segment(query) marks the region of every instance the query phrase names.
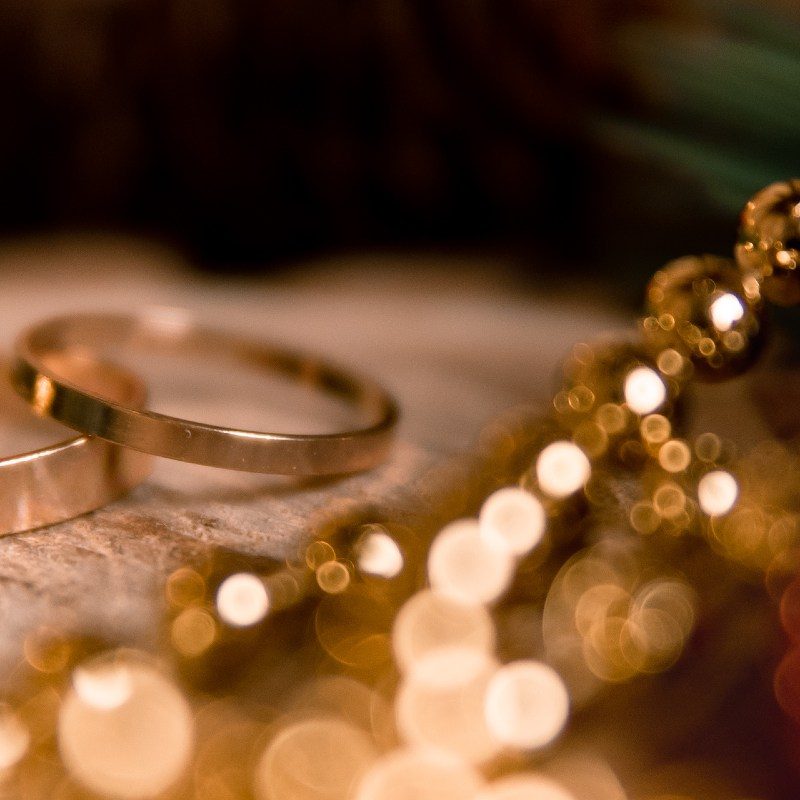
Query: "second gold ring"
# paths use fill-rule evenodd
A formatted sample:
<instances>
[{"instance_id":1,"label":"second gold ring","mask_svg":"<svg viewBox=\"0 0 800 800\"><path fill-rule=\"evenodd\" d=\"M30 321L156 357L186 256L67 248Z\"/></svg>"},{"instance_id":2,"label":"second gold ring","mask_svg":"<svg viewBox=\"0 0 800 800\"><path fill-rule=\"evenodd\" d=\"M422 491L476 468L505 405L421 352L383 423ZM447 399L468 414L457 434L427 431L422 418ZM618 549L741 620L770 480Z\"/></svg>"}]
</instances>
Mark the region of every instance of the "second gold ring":
<instances>
[{"instance_id":1,"label":"second gold ring","mask_svg":"<svg viewBox=\"0 0 800 800\"><path fill-rule=\"evenodd\" d=\"M387 458L398 416L396 402L378 384L316 358L189 323L185 317L111 314L81 314L56 318L32 327L18 339L12 381L19 394L37 410L77 430L145 453L216 467L246 471L294 475L318 475L348 473L373 467ZM235 429L207 424L131 407L94 391L91 386L73 379L57 364L96 358L99 345L147 353L222 358L240 365L274 372L345 401L368 420L360 429L321 434L289 434Z\"/></svg>"}]
</instances>

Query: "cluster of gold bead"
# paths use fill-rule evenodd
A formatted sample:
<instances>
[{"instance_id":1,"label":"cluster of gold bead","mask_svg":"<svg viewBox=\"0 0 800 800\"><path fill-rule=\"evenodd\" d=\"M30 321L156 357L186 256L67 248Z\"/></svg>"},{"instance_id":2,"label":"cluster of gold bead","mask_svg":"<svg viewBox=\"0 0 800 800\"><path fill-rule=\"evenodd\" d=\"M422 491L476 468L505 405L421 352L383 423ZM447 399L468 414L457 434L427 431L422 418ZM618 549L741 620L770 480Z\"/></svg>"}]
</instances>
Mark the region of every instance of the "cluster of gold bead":
<instances>
[{"instance_id":1,"label":"cluster of gold bead","mask_svg":"<svg viewBox=\"0 0 800 800\"><path fill-rule=\"evenodd\" d=\"M769 441L743 459L716 433L688 434L684 404L690 378L717 380L743 372L756 358L764 331L764 298L800 302L800 180L769 187L747 204L734 260L707 256L678 259L657 272L647 290L647 313L636 336L576 346L566 361L548 419L513 413L487 430L480 466L458 463L419 482L420 519L404 526L343 504L315 524L316 537L279 567L225 554L175 571L166 583L163 638L154 657L44 630L29 635L14 702L0 711L0 776L9 790L27 798L80 797L294 800L624 800L629 797L617 772L631 772L641 753L612 763L617 748L604 745L635 716L646 727L640 701L621 690L671 669L680 660L709 609L721 620L722 600L749 584L730 565L771 574L800 543L791 487L800 476L800 463L783 446ZM670 737L675 699L701 708L713 694L703 679L719 668L713 660L681 694L650 684L651 729ZM783 597L783 625L800 638L800 591L794 583ZM711 796L714 784L695 769L695 799ZM781 674L786 698L793 686L795 656ZM448 486L448 496L429 498L434 486Z\"/></svg>"}]
</instances>

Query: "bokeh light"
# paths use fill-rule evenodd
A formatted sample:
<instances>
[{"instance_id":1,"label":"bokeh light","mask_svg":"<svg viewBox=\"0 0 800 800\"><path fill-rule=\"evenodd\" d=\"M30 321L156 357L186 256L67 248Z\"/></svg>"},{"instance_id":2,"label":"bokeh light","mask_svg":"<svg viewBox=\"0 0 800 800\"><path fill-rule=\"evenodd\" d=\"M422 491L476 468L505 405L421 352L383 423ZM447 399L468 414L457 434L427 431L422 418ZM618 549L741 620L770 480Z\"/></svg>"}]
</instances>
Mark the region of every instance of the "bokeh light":
<instances>
[{"instance_id":1,"label":"bokeh light","mask_svg":"<svg viewBox=\"0 0 800 800\"><path fill-rule=\"evenodd\" d=\"M719 516L729 513L735 504L739 493L737 481L730 473L723 470L716 470L705 474L698 483L698 502L703 512L710 516Z\"/></svg>"},{"instance_id":2,"label":"bokeh light","mask_svg":"<svg viewBox=\"0 0 800 800\"><path fill-rule=\"evenodd\" d=\"M356 794L356 800L473 800L484 784L479 774L462 759L435 750L415 748L394 751L378 760L363 779Z\"/></svg>"},{"instance_id":3,"label":"bokeh light","mask_svg":"<svg viewBox=\"0 0 800 800\"><path fill-rule=\"evenodd\" d=\"M684 490L679 484L671 481L665 481L658 486L653 493L653 506L659 515L665 519L672 521L680 519L686 512L687 498Z\"/></svg>"},{"instance_id":4,"label":"bokeh light","mask_svg":"<svg viewBox=\"0 0 800 800\"><path fill-rule=\"evenodd\" d=\"M546 524L546 516L544 508L539 500L529 492L520 488L508 487L495 492L487 498L481 509L479 519L481 535L492 542L507 546L512 553L517 556L525 555L538 545L544 535Z\"/></svg>"},{"instance_id":5,"label":"bokeh light","mask_svg":"<svg viewBox=\"0 0 800 800\"><path fill-rule=\"evenodd\" d=\"M640 425L640 432L643 440L647 443L655 446L660 445L667 441L671 433L671 424L667 418L660 414L650 414L643 418Z\"/></svg>"},{"instance_id":6,"label":"bokeh light","mask_svg":"<svg viewBox=\"0 0 800 800\"><path fill-rule=\"evenodd\" d=\"M448 648L431 652L421 660L400 685L395 702L398 731L408 744L443 750L474 763L484 762L496 754L501 745L488 728L484 710L487 685L496 667L493 659L477 651Z\"/></svg>"},{"instance_id":7,"label":"bokeh light","mask_svg":"<svg viewBox=\"0 0 800 800\"><path fill-rule=\"evenodd\" d=\"M605 453L608 448L609 442L609 436L607 430L597 422L590 420L585 420L576 426L573 432L573 440L578 447L588 456L593 459L599 458Z\"/></svg>"},{"instance_id":8,"label":"bokeh light","mask_svg":"<svg viewBox=\"0 0 800 800\"><path fill-rule=\"evenodd\" d=\"M315 571L322 565L328 562L336 560L336 551L330 543L324 540L319 539L312 542L305 548L304 558L305 562L309 569Z\"/></svg>"},{"instance_id":9,"label":"bokeh light","mask_svg":"<svg viewBox=\"0 0 800 800\"><path fill-rule=\"evenodd\" d=\"M645 415L653 413L664 404L667 398L667 391L664 382L655 370L644 366L635 367L626 377L624 384L624 396L629 409L639 415Z\"/></svg>"},{"instance_id":10,"label":"bokeh light","mask_svg":"<svg viewBox=\"0 0 800 800\"><path fill-rule=\"evenodd\" d=\"M687 370L689 363L678 351L673 348L665 348L657 355L657 365L659 369L663 374L674 378L681 377Z\"/></svg>"},{"instance_id":11,"label":"bokeh light","mask_svg":"<svg viewBox=\"0 0 800 800\"><path fill-rule=\"evenodd\" d=\"M395 658L402 671L409 672L427 655L434 651L445 648L470 649L487 656L493 652L495 643L495 627L489 612L482 605L466 605L426 589L414 595L402 606L395 620L392 636Z\"/></svg>"},{"instance_id":12,"label":"bokeh light","mask_svg":"<svg viewBox=\"0 0 800 800\"><path fill-rule=\"evenodd\" d=\"M395 612L394 606L385 595L371 587L351 582L344 591L336 593L325 593L317 606L314 626L319 644L335 660L343 665L365 669L376 669L388 662L391 657L390 631Z\"/></svg>"},{"instance_id":13,"label":"bokeh light","mask_svg":"<svg viewBox=\"0 0 800 800\"><path fill-rule=\"evenodd\" d=\"M430 584L434 590L465 604L490 603L495 601L505 592L513 575L514 560L507 547L482 537L478 520L462 519L445 526L435 538L429 552L427 565Z\"/></svg>"},{"instance_id":14,"label":"bokeh light","mask_svg":"<svg viewBox=\"0 0 800 800\"><path fill-rule=\"evenodd\" d=\"M560 734L567 722L570 704L569 695L564 682L555 670L543 663L532 661L519 661L504 666L493 675L486 691L485 711L488 728L500 743L522 749L536 749L549 744Z\"/></svg>"},{"instance_id":15,"label":"bokeh light","mask_svg":"<svg viewBox=\"0 0 800 800\"><path fill-rule=\"evenodd\" d=\"M543 492L555 498L565 498L584 487L591 474L591 466L589 460L580 448L572 442L558 441L546 446L539 455L536 464L536 474L539 486Z\"/></svg>"},{"instance_id":16,"label":"bokeh light","mask_svg":"<svg viewBox=\"0 0 800 800\"><path fill-rule=\"evenodd\" d=\"M742 303L736 295L729 293L724 293L712 301L709 307L709 315L714 326L721 332L729 331L744 315L745 309Z\"/></svg>"},{"instance_id":17,"label":"bokeh light","mask_svg":"<svg viewBox=\"0 0 800 800\"><path fill-rule=\"evenodd\" d=\"M350 582L350 572L346 564L340 561L327 561L319 565L316 570L316 580L321 590L329 594L338 594L346 590Z\"/></svg>"},{"instance_id":18,"label":"bokeh light","mask_svg":"<svg viewBox=\"0 0 800 800\"><path fill-rule=\"evenodd\" d=\"M710 432L706 432L697 436L694 446L695 453L700 460L711 464L720 458L722 451L722 442L719 436Z\"/></svg>"},{"instance_id":19,"label":"bokeh light","mask_svg":"<svg viewBox=\"0 0 800 800\"><path fill-rule=\"evenodd\" d=\"M31 741L31 735L29 729L15 712L7 707L0 707L0 771L7 771L20 762L28 752Z\"/></svg>"},{"instance_id":20,"label":"bokeh light","mask_svg":"<svg viewBox=\"0 0 800 800\"><path fill-rule=\"evenodd\" d=\"M29 631L23 642L23 651L26 661L37 671L48 674L58 673L66 667L69 661L72 649L69 640L56 629L46 626Z\"/></svg>"},{"instance_id":21,"label":"bokeh light","mask_svg":"<svg viewBox=\"0 0 800 800\"><path fill-rule=\"evenodd\" d=\"M396 744L396 732L394 724L394 710L385 693L350 676L341 674L328 674L315 677L300 685L293 694L287 708L288 718L294 720L313 718L339 719L368 733L377 745Z\"/></svg>"},{"instance_id":22,"label":"bokeh light","mask_svg":"<svg viewBox=\"0 0 800 800\"><path fill-rule=\"evenodd\" d=\"M315 718L294 723L280 731L268 745L256 769L254 786L256 797L260 800L345 800L352 797L357 785L371 764L377 757L377 751L369 736L365 732L343 720L332 718Z\"/></svg>"},{"instance_id":23,"label":"bokeh light","mask_svg":"<svg viewBox=\"0 0 800 800\"><path fill-rule=\"evenodd\" d=\"M65 697L58 719L58 745L63 760L72 777L91 790L104 795L132 800L155 797L175 783L187 768L193 749L193 719L186 700L171 681L148 663L120 653L116 658L100 658L81 667L72 689Z\"/></svg>"},{"instance_id":24,"label":"bokeh light","mask_svg":"<svg viewBox=\"0 0 800 800\"><path fill-rule=\"evenodd\" d=\"M576 800L575 796L554 780L534 773L518 773L497 780L479 794L476 800Z\"/></svg>"},{"instance_id":25,"label":"bokeh light","mask_svg":"<svg viewBox=\"0 0 800 800\"><path fill-rule=\"evenodd\" d=\"M684 441L677 439L673 439L664 443L659 450L658 455L658 460L661 467L666 471L672 473L682 472L688 468L691 462L691 451L688 445Z\"/></svg>"},{"instance_id":26,"label":"bokeh light","mask_svg":"<svg viewBox=\"0 0 800 800\"><path fill-rule=\"evenodd\" d=\"M185 609L173 620L170 631L171 641L176 650L182 655L191 658L199 656L211 647L217 636L217 624L213 617L205 608L191 607Z\"/></svg>"},{"instance_id":27,"label":"bokeh light","mask_svg":"<svg viewBox=\"0 0 800 800\"><path fill-rule=\"evenodd\" d=\"M187 607L201 602L205 595L206 587L204 578L194 569L187 567L181 567L170 574L166 582L165 589L166 598L170 605L181 608Z\"/></svg>"},{"instance_id":28,"label":"bokeh light","mask_svg":"<svg viewBox=\"0 0 800 800\"><path fill-rule=\"evenodd\" d=\"M627 427L629 414L624 407L615 403L609 402L600 406L596 411L595 418L598 425L609 435L615 435L622 432Z\"/></svg>"},{"instance_id":29,"label":"bokeh light","mask_svg":"<svg viewBox=\"0 0 800 800\"><path fill-rule=\"evenodd\" d=\"M91 664L87 667L79 666L73 671L72 680L74 690L84 704L95 709L108 710L119 708L130 700L133 690L133 680L130 666L124 662L112 659L106 659Z\"/></svg>"},{"instance_id":30,"label":"bokeh light","mask_svg":"<svg viewBox=\"0 0 800 800\"><path fill-rule=\"evenodd\" d=\"M682 257L671 262L653 276L647 290L649 316L642 321L645 339L650 349L660 353L667 349L673 349L692 360L695 375L701 378L719 380L739 373L751 365L759 351L763 334L762 325L763 307L757 285L750 284L731 259L706 255Z\"/></svg>"},{"instance_id":31,"label":"bokeh light","mask_svg":"<svg viewBox=\"0 0 800 800\"><path fill-rule=\"evenodd\" d=\"M269 598L263 581L256 575L249 573L237 573L228 577L220 584L216 597L216 605L219 616L224 622L236 627L245 627L253 625L263 620L269 609Z\"/></svg>"},{"instance_id":32,"label":"bokeh light","mask_svg":"<svg viewBox=\"0 0 800 800\"><path fill-rule=\"evenodd\" d=\"M617 776L606 762L591 750L580 749L559 756L548 763L547 776L566 788L578 800L628 800L629 796L623 788Z\"/></svg>"},{"instance_id":33,"label":"bokeh light","mask_svg":"<svg viewBox=\"0 0 800 800\"><path fill-rule=\"evenodd\" d=\"M629 514L629 520L632 528L637 532L644 535L648 535L654 533L659 527L662 519L652 503L645 501L640 501L632 504Z\"/></svg>"},{"instance_id":34,"label":"bokeh light","mask_svg":"<svg viewBox=\"0 0 800 800\"><path fill-rule=\"evenodd\" d=\"M359 570L363 573L387 579L395 578L402 571L404 564L404 557L398 544L385 529L377 525L371 526L362 536L358 543L357 550L357 562Z\"/></svg>"},{"instance_id":35,"label":"bokeh light","mask_svg":"<svg viewBox=\"0 0 800 800\"><path fill-rule=\"evenodd\" d=\"M697 598L688 584L677 576L658 576L663 567L641 561L623 546L597 545L578 554L567 563L553 582L546 600L543 626L547 655L567 682L572 699L582 703L594 695L599 685L627 682L638 675L662 672L672 666L680 656L693 632L697 617Z\"/></svg>"}]
</instances>

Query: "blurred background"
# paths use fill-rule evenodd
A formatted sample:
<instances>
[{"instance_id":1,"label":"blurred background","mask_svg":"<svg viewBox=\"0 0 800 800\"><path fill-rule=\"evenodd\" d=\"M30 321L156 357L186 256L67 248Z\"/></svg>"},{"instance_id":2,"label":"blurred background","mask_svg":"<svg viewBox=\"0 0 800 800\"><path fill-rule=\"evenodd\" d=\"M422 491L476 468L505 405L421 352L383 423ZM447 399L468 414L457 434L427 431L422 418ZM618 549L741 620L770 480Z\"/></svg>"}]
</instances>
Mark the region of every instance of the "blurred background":
<instances>
[{"instance_id":1,"label":"blurred background","mask_svg":"<svg viewBox=\"0 0 800 800\"><path fill-rule=\"evenodd\" d=\"M294 484L181 470L164 461L146 486L96 515L4 541L0 551L0 688L19 674L22 728L12 728L0 706L0 796L74 800L111 772L100 746L61 766L56 753L94 731L78 714L56 750L56 724L73 668L99 643L158 650L173 664L197 717L197 753L179 743L172 755L185 783L162 798L276 797L253 783L254 757L304 690L293 685L311 675L358 677L390 711L396 680L388 648L393 613L425 573L424 550L443 520L475 512L489 490L519 479L515 458L530 464L559 364L572 343L632 322L648 277L664 262L688 253L731 253L740 207L759 187L800 173L800 4L796 0L0 0L0 341L44 314L145 304L194 308L208 321L327 354L373 373L399 397L404 415L396 456L384 470L331 484ZM800 543L797 453L766 445L747 461L754 500L718 542L636 527L650 538L619 537L611 506L653 509L612 473L589 500L599 509L590 526L565 513L542 557L535 553L497 617L501 659L541 657L543 605L563 559L596 536L619 547L619 579L602 567L589 587L639 597L629 579L686 573L685 596L703 598L687 658L661 677L597 672L599 704L580 707L564 749L596 745L639 798L797 800L800 769L800 579L789 585ZM780 370L706 389L687 401L696 434L717 431L748 448L782 425L796 438L800 381ZM295 626L279 615L238 634L214 605L219 584L242 569L271 578L273 566L298 559ZM325 586L318 569L354 558L362 523L382 523L407 550L408 566L394 589L355 572L352 594ZM111 743L122 764L144 739L161 756L160 730L189 717L178 694L138 666L131 672L167 711ZM192 368L185 384L164 368L164 397L229 415L230 395L215 406L188 381L211 381ZM31 788L14 795L4 781L18 730L16 760L31 746ZM382 643L374 664L350 663L338 648L361 619L353 641ZM628 615L629 599L598 602L598 631ZM519 403L537 403L530 424L501 414ZM620 799L619 784L600 794L596 775L580 797ZM151 797L123 783L99 787L110 796ZM585 659L576 627L569 650L580 670ZM783 595L783 625L796 644L788 656L776 606ZM363 611L364 585L384 599ZM736 447L713 435L725 460ZM237 383L219 380L212 388L235 393ZM646 492L664 476L648 470ZM331 551L318 565L311 546ZM195 650L194 628L208 635Z\"/></svg>"},{"instance_id":2,"label":"blurred background","mask_svg":"<svg viewBox=\"0 0 800 800\"><path fill-rule=\"evenodd\" d=\"M788 0L293 0L2 0L0 15L0 235L76 229L145 234L177 247L204 270L241 273L280 270L311 255L362 249L418 247L515 253L523 275L604 268L607 281L625 297L638 299L644 279L666 259L692 251L729 252L739 207L757 188L796 173L800 139L800 6Z\"/></svg>"}]
</instances>

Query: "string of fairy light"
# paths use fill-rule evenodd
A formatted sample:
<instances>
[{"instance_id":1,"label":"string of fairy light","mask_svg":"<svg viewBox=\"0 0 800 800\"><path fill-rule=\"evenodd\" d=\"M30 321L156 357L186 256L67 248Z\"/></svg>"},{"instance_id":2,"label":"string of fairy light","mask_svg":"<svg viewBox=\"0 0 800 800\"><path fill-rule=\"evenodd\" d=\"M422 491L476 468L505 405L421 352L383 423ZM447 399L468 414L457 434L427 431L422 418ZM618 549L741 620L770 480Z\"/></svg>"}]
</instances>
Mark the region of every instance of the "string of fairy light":
<instances>
[{"instance_id":1,"label":"string of fairy light","mask_svg":"<svg viewBox=\"0 0 800 800\"><path fill-rule=\"evenodd\" d=\"M332 535L318 536L278 570L219 568L212 564L183 566L166 580L164 641L153 653L73 646L58 637L28 638L22 688L0 714L0 775L9 797L246 798L280 800L622 800L635 795L585 730L594 731L585 713L619 687L670 671L690 646L709 604L702 598L702 576L720 555L749 569L767 573L800 545L791 487L800 470L797 457L777 441L767 441L743 457L716 433L687 434L681 406L688 386L697 378L721 379L749 368L763 336L763 294L773 294L773 280L798 280L789 267L798 256L776 236L776 220L795 225L800 217L800 184L792 182L767 189L745 208L746 243L739 246L739 261L708 257L678 259L655 275L648 290L648 312L636 336L573 347L548 418L526 427L521 447L536 451L515 479L495 488L468 514L438 526L432 537L387 520L344 524ZM214 658L228 646L257 666L237 688L220 691L201 687L191 676L220 669ZM715 587L715 603L734 590L735 577ZM294 640L280 622L289 614L298 628ZM290 637L283 644L257 634L264 630ZM783 623L791 628L793 617L784 602Z\"/></svg>"}]
</instances>

